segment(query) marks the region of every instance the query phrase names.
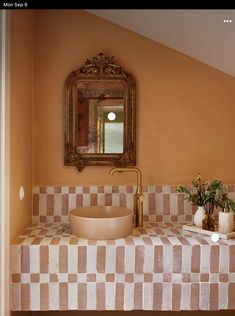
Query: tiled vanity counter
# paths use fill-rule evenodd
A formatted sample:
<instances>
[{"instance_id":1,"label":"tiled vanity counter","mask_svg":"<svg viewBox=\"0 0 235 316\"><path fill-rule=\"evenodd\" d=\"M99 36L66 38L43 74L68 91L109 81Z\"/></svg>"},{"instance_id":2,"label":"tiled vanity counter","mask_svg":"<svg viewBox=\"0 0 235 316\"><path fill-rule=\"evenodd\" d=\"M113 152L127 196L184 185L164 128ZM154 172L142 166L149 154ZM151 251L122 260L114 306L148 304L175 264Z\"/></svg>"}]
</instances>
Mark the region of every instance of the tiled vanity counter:
<instances>
[{"instance_id":1,"label":"tiled vanity counter","mask_svg":"<svg viewBox=\"0 0 235 316\"><path fill-rule=\"evenodd\" d=\"M70 234L68 224L56 223L41 223L31 225L15 242L12 246L12 310L16 311L25 310L166 310L206 310L235 309L235 239L212 242L209 236L201 235L182 230L182 225L175 223L164 224L160 223L145 223L144 229L133 229L133 235L123 239L104 241L94 241L76 238Z\"/></svg>"}]
</instances>

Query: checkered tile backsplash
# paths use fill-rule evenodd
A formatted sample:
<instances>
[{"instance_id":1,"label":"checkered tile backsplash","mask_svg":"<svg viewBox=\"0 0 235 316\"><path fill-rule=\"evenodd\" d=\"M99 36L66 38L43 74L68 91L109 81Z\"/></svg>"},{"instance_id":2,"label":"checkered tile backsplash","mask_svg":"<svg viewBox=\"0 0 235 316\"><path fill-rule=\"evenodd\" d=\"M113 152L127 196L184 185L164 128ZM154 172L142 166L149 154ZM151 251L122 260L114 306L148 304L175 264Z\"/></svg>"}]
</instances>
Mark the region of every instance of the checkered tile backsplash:
<instances>
[{"instance_id":1,"label":"checkered tile backsplash","mask_svg":"<svg viewBox=\"0 0 235 316\"><path fill-rule=\"evenodd\" d=\"M133 209L134 194L136 190L136 186L60 186L51 187L33 187L33 223L39 223L68 222L68 214L69 210L78 207L97 205L102 206L121 206ZM184 199L184 195L176 193L176 186L143 185L144 203L144 221L157 222L177 222L192 221L192 216L196 209L189 204L187 200ZM229 185L228 190L231 197L235 198L235 185Z\"/></svg>"}]
</instances>

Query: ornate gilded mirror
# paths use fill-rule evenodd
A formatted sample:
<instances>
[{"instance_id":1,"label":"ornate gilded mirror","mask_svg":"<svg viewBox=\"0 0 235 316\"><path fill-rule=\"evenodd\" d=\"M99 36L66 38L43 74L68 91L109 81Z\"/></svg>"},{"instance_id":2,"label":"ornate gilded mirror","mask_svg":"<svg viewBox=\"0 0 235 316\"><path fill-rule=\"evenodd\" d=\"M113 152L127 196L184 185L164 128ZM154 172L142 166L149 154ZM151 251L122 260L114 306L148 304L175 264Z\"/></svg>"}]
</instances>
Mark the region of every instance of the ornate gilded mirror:
<instances>
[{"instance_id":1,"label":"ornate gilded mirror","mask_svg":"<svg viewBox=\"0 0 235 316\"><path fill-rule=\"evenodd\" d=\"M134 166L136 163L136 143L135 122L136 108L135 89L135 81L132 76L115 63L114 57L106 57L101 53L95 57L87 60L85 64L70 73L66 80L65 85L65 149L64 164L68 166L76 166L80 172L85 166L91 165L123 166Z\"/></svg>"}]
</instances>

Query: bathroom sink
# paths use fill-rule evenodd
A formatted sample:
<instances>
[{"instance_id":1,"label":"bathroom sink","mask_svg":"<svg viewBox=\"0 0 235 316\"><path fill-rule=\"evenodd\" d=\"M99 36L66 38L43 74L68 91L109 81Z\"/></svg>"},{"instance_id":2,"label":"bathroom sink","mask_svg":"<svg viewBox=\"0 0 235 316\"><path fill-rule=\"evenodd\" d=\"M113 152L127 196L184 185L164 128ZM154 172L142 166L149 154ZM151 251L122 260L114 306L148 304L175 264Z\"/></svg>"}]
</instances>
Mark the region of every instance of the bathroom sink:
<instances>
[{"instance_id":1,"label":"bathroom sink","mask_svg":"<svg viewBox=\"0 0 235 316\"><path fill-rule=\"evenodd\" d=\"M91 206L87 207L82 207L74 209L69 212L69 216L71 231L72 234L78 237L88 239L102 240L109 239L116 239L124 237L132 234L133 217L130 209L124 207L106 206Z\"/></svg>"}]
</instances>

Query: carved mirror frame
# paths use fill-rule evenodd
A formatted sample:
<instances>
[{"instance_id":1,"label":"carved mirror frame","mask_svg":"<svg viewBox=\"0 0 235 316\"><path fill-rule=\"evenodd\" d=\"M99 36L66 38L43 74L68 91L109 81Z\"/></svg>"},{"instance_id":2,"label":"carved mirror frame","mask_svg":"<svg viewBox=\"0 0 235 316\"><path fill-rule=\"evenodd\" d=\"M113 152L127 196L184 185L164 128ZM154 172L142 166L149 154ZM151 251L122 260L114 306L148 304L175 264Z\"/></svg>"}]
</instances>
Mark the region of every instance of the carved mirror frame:
<instances>
[{"instance_id":1,"label":"carved mirror frame","mask_svg":"<svg viewBox=\"0 0 235 316\"><path fill-rule=\"evenodd\" d=\"M114 61L114 57L105 57L103 53L99 53L97 56L87 60L82 66L70 73L65 82L65 102L64 125L64 165L69 166L76 166L79 172L86 166L116 166L120 167L131 166L136 166L136 86L134 78ZM123 153L81 153L76 150L76 105L77 85L81 80L94 81L109 81L121 80L125 86L125 103L124 110L125 116L124 123L124 148Z\"/></svg>"}]
</instances>

